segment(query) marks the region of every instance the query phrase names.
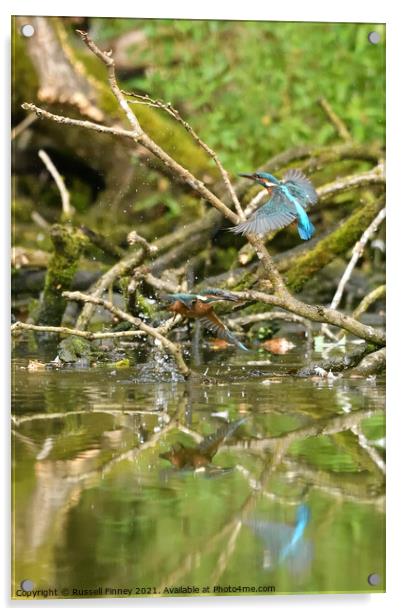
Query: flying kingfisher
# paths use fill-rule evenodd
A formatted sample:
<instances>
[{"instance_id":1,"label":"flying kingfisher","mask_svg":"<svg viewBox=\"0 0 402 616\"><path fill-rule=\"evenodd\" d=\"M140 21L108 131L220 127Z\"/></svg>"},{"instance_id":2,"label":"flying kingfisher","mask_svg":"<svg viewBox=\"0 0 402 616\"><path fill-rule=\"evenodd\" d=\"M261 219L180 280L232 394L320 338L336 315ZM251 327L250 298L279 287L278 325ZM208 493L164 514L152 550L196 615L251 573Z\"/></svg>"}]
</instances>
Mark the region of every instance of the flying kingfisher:
<instances>
[{"instance_id":1,"label":"flying kingfisher","mask_svg":"<svg viewBox=\"0 0 402 616\"><path fill-rule=\"evenodd\" d=\"M318 196L310 180L298 169L290 169L284 176L283 180L279 180L269 173L261 172L250 174L239 174L253 180L267 189L270 199L245 221L232 228L233 232L245 234L250 233L264 235L268 232L283 228L297 219L299 236L303 240L309 240L315 232L315 228L309 219L305 210L309 204L316 204Z\"/></svg>"},{"instance_id":2,"label":"flying kingfisher","mask_svg":"<svg viewBox=\"0 0 402 616\"><path fill-rule=\"evenodd\" d=\"M178 293L165 296L171 302L167 307L168 311L179 314L187 318L192 318L199 319L202 324L208 329L217 334L218 337L222 338L235 345L242 350L249 351L228 329L215 313L213 304L218 302L225 301L238 302L239 300L237 296L227 291L219 289L207 289L196 294L188 293Z\"/></svg>"}]
</instances>

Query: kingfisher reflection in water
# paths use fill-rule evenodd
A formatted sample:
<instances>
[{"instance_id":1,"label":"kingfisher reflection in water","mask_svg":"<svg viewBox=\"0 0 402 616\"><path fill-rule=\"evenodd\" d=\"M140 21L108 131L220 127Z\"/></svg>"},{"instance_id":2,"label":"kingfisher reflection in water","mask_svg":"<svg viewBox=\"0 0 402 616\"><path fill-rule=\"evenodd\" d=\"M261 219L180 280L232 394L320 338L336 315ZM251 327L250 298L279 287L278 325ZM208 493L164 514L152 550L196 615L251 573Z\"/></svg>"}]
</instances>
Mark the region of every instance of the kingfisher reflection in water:
<instances>
[{"instance_id":1,"label":"kingfisher reflection in water","mask_svg":"<svg viewBox=\"0 0 402 616\"><path fill-rule=\"evenodd\" d=\"M309 570L313 554L312 543L304 538L304 533L310 519L310 510L307 505L303 504L298 507L296 514L295 524L291 525L275 522L268 522L264 520L255 518L246 520L245 525L251 528L254 533L263 540L264 548L264 553L263 568L269 570L273 570L283 565L287 568L292 575L300 577Z\"/></svg>"}]
</instances>

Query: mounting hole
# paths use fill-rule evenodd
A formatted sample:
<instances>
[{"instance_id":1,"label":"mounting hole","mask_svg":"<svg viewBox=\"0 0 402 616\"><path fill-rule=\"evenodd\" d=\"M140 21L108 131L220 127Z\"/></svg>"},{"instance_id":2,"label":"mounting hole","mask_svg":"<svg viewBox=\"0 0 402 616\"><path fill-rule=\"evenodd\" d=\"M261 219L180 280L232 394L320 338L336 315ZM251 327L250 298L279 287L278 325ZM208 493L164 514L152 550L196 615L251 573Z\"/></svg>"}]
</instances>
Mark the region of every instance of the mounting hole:
<instances>
[{"instance_id":1,"label":"mounting hole","mask_svg":"<svg viewBox=\"0 0 402 616\"><path fill-rule=\"evenodd\" d=\"M375 573L373 573L368 576L368 583L372 586L378 586L380 583L380 578L379 574Z\"/></svg>"},{"instance_id":2,"label":"mounting hole","mask_svg":"<svg viewBox=\"0 0 402 616\"><path fill-rule=\"evenodd\" d=\"M21 32L23 36L28 38L32 37L35 33L35 31L34 27L30 24L24 24L21 28Z\"/></svg>"},{"instance_id":3,"label":"mounting hole","mask_svg":"<svg viewBox=\"0 0 402 616\"><path fill-rule=\"evenodd\" d=\"M21 589L24 591L29 592L33 590L34 589L34 585L33 581L29 580L30 579L26 579L21 582Z\"/></svg>"},{"instance_id":4,"label":"mounting hole","mask_svg":"<svg viewBox=\"0 0 402 616\"><path fill-rule=\"evenodd\" d=\"M369 33L368 38L369 42L374 45L378 44L380 42L381 38L379 33L375 31L373 31Z\"/></svg>"}]
</instances>

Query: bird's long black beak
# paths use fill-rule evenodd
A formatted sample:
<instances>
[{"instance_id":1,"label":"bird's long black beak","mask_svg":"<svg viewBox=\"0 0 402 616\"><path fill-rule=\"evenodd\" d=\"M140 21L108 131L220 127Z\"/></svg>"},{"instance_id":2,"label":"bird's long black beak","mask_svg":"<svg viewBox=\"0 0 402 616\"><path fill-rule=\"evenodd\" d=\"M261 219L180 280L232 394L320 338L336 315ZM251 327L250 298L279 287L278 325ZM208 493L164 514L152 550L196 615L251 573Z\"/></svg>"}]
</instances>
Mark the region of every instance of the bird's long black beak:
<instances>
[{"instance_id":1,"label":"bird's long black beak","mask_svg":"<svg viewBox=\"0 0 402 616\"><path fill-rule=\"evenodd\" d=\"M255 174L239 173L241 174L237 174L241 177L244 177L249 179L253 179L254 181L255 177Z\"/></svg>"}]
</instances>

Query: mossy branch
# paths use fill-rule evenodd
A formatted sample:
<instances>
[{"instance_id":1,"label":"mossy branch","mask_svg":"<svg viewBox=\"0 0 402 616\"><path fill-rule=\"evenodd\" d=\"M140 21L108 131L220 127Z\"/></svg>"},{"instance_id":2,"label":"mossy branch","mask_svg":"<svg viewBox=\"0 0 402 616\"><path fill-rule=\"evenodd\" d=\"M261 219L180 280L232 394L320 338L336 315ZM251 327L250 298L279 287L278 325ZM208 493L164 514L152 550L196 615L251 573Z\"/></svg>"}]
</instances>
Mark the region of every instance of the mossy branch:
<instances>
[{"instance_id":1,"label":"mossy branch","mask_svg":"<svg viewBox=\"0 0 402 616\"><path fill-rule=\"evenodd\" d=\"M362 234L383 207L384 199L380 198L372 203L368 203L359 208L348 218L332 233L316 244L314 248L306 254L297 259L286 273L286 280L288 288L296 292L300 291L312 276L328 264L336 257L343 254L357 242Z\"/></svg>"},{"instance_id":2,"label":"mossy branch","mask_svg":"<svg viewBox=\"0 0 402 616\"><path fill-rule=\"evenodd\" d=\"M50 236L54 247L52 255L49 262L45 280L45 284L36 324L45 325L56 326L60 325L66 305L66 301L62 293L69 290L74 276L77 270L80 256L88 241L84 234L78 229L74 229L67 225L65 226L56 224L51 229Z\"/></svg>"}]
</instances>

